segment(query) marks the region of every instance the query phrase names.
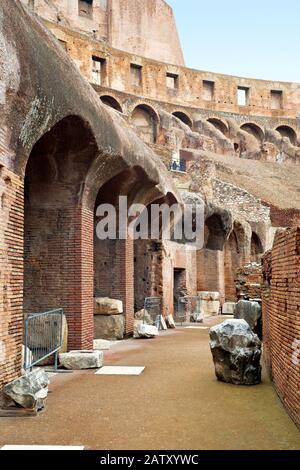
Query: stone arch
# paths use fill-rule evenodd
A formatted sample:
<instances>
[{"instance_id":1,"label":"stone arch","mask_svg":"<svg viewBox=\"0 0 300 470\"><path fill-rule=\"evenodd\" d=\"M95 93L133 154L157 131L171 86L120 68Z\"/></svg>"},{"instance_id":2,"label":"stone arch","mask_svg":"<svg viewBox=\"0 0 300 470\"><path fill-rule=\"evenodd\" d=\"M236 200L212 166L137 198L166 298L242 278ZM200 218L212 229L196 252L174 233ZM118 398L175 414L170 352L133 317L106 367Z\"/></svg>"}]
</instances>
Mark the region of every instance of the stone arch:
<instances>
[{"instance_id":1,"label":"stone arch","mask_svg":"<svg viewBox=\"0 0 300 470\"><path fill-rule=\"evenodd\" d=\"M118 222L121 206L125 201L120 201L119 196L126 196L128 209L132 204L142 204L146 206L158 197L154 183L140 166L133 167L124 169L103 184L99 190L96 198L94 212L95 219L94 238L94 297L108 297L123 301L124 318L115 317L113 321L125 322L123 334L129 334L133 331L134 314L135 308L140 308L142 303L141 296L136 296L138 288L141 294L148 288L146 278L144 282L145 275L140 276L143 271L149 272L151 278L153 255L145 259L141 254L148 246L153 247L157 241L147 240L120 239L118 231L120 226L116 223L117 237L108 239L99 239L97 229L99 221L98 210L102 204L109 204L114 208ZM97 318L95 327L98 337L105 337L106 325L99 326L99 321L112 321L108 319ZM158 278L154 278L155 289L158 285ZM126 215L125 219L122 211L123 220L128 220ZM155 266L157 272L160 266Z\"/></svg>"},{"instance_id":2,"label":"stone arch","mask_svg":"<svg viewBox=\"0 0 300 470\"><path fill-rule=\"evenodd\" d=\"M236 288L235 281L238 268L242 267L245 263L247 259L248 253L249 235L247 229L243 224L236 220L234 220L233 229L225 243L224 250L224 266L225 288L225 297L227 301L236 301Z\"/></svg>"},{"instance_id":3,"label":"stone arch","mask_svg":"<svg viewBox=\"0 0 300 470\"><path fill-rule=\"evenodd\" d=\"M192 129L193 127L193 122L189 115L181 111L176 111L172 113L172 115L179 119L182 122Z\"/></svg>"},{"instance_id":4,"label":"stone arch","mask_svg":"<svg viewBox=\"0 0 300 470\"><path fill-rule=\"evenodd\" d=\"M118 100L113 97L114 96L106 95L102 95L101 97L100 95L100 100L101 100L103 104L116 110L121 113L123 113L123 110L121 105Z\"/></svg>"},{"instance_id":5,"label":"stone arch","mask_svg":"<svg viewBox=\"0 0 300 470\"><path fill-rule=\"evenodd\" d=\"M212 117L210 118L208 118L207 121L208 122L214 126L215 128L221 132L227 137L229 133L229 129L227 124L222 120L218 118Z\"/></svg>"},{"instance_id":6,"label":"stone arch","mask_svg":"<svg viewBox=\"0 0 300 470\"><path fill-rule=\"evenodd\" d=\"M284 138L288 138L293 145L296 145L297 141L297 134L295 130L290 126L285 125L281 125L276 128L276 131L280 133L280 135Z\"/></svg>"},{"instance_id":7,"label":"stone arch","mask_svg":"<svg viewBox=\"0 0 300 470\"><path fill-rule=\"evenodd\" d=\"M24 198L24 312L31 313L57 308L63 308L68 320L69 334L69 349L92 348L92 337L85 332L92 331L92 318L93 308L92 285L90 281L89 260L92 247L92 216L79 204L82 185L92 161L98 153L98 148L93 134L89 126L79 116L68 116L60 121L39 139L33 147L25 168ZM83 216L86 222L83 232L82 223Z\"/></svg>"},{"instance_id":8,"label":"stone arch","mask_svg":"<svg viewBox=\"0 0 300 470\"><path fill-rule=\"evenodd\" d=\"M256 232L252 232L251 241L251 261L255 262L259 262L264 251L262 242L260 238L257 234Z\"/></svg>"},{"instance_id":9,"label":"stone arch","mask_svg":"<svg viewBox=\"0 0 300 470\"><path fill-rule=\"evenodd\" d=\"M262 142L264 139L264 131L260 126L256 124L251 122L249 122L242 124L240 127L240 129L246 132L251 135L255 138L260 142Z\"/></svg>"},{"instance_id":10,"label":"stone arch","mask_svg":"<svg viewBox=\"0 0 300 470\"><path fill-rule=\"evenodd\" d=\"M213 214L206 218L205 225L205 232L204 236L205 240L205 248L215 251L223 251L225 241L228 234L228 228L225 223L221 215L217 213L213 213Z\"/></svg>"},{"instance_id":11,"label":"stone arch","mask_svg":"<svg viewBox=\"0 0 300 470\"><path fill-rule=\"evenodd\" d=\"M144 142L148 144L152 144L156 143L157 138L158 128L159 119L157 114L154 109L150 106L145 104L139 104L133 109L131 116L131 121L135 128L139 136Z\"/></svg>"}]
</instances>

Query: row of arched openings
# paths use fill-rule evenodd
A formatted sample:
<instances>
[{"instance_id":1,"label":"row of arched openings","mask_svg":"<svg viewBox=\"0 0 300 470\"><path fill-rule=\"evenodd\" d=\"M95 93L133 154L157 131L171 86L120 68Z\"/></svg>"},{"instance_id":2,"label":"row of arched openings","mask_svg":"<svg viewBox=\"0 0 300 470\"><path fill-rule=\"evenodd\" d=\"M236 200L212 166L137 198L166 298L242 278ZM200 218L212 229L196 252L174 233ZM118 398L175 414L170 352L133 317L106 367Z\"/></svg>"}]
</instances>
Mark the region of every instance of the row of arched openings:
<instances>
[{"instance_id":1,"label":"row of arched openings","mask_svg":"<svg viewBox=\"0 0 300 470\"><path fill-rule=\"evenodd\" d=\"M139 135L141 136L146 143L155 143L157 136L157 129L159 121L157 113L151 106L144 104L139 104L133 111L131 116L133 124L137 127ZM264 130L258 125L252 122L248 122L241 125L240 129L253 136L258 142L263 142L264 138ZM282 125L274 129L284 138L288 138L293 145L297 145L297 132L290 126ZM219 131L227 137L229 136L229 131L228 124L221 119L213 117L206 120L215 127ZM121 113L123 113L122 107L118 100L109 95L103 95L100 98L103 103ZM192 129L193 129L193 121L189 115L181 111L174 111L173 116Z\"/></svg>"}]
</instances>

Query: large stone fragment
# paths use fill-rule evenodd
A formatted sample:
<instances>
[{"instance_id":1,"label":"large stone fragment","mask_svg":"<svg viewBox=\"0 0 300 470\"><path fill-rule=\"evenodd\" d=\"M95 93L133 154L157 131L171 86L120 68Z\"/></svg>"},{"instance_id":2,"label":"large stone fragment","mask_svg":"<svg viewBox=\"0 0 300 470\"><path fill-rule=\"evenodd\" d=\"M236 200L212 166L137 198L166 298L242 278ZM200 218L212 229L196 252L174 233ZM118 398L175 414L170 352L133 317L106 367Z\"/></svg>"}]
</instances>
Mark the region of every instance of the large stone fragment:
<instances>
[{"instance_id":1,"label":"large stone fragment","mask_svg":"<svg viewBox=\"0 0 300 470\"><path fill-rule=\"evenodd\" d=\"M215 316L219 314L220 308L220 293L218 292L208 292L204 291L202 292L198 292L198 296L200 299L200 308L203 315L205 317Z\"/></svg>"},{"instance_id":2,"label":"large stone fragment","mask_svg":"<svg viewBox=\"0 0 300 470\"><path fill-rule=\"evenodd\" d=\"M97 339L93 341L93 349L95 350L99 350L101 351L106 350L110 350L113 343L112 341L105 340L99 339Z\"/></svg>"},{"instance_id":3,"label":"large stone fragment","mask_svg":"<svg viewBox=\"0 0 300 470\"><path fill-rule=\"evenodd\" d=\"M173 316L173 314L172 316L171 314L166 317L166 323L168 327L168 328L173 329L177 328L176 327L175 322Z\"/></svg>"},{"instance_id":4,"label":"large stone fragment","mask_svg":"<svg viewBox=\"0 0 300 470\"><path fill-rule=\"evenodd\" d=\"M65 368L69 370L80 370L101 368L103 365L103 351L70 351L72 352L60 354L59 357L60 364Z\"/></svg>"},{"instance_id":5,"label":"large stone fragment","mask_svg":"<svg viewBox=\"0 0 300 470\"><path fill-rule=\"evenodd\" d=\"M141 320L145 323L151 325L153 325L153 320L151 316L145 309L142 309L135 313L134 318L137 320Z\"/></svg>"},{"instance_id":6,"label":"large stone fragment","mask_svg":"<svg viewBox=\"0 0 300 470\"><path fill-rule=\"evenodd\" d=\"M157 327L155 326L148 325L144 324L140 324L137 328L137 338L145 338L150 339L159 336L159 331Z\"/></svg>"},{"instance_id":7,"label":"large stone fragment","mask_svg":"<svg viewBox=\"0 0 300 470\"><path fill-rule=\"evenodd\" d=\"M123 305L122 301L114 299L106 298L95 298L94 301L94 315L118 315L123 313Z\"/></svg>"},{"instance_id":8,"label":"large stone fragment","mask_svg":"<svg viewBox=\"0 0 300 470\"><path fill-rule=\"evenodd\" d=\"M94 315L94 339L120 340L124 339L125 327L125 320L123 314L119 315L104 315Z\"/></svg>"},{"instance_id":9,"label":"large stone fragment","mask_svg":"<svg viewBox=\"0 0 300 470\"><path fill-rule=\"evenodd\" d=\"M17 379L5 386L3 391L5 396L24 408L33 410L34 409L39 410L44 408L48 392L49 379L47 373L42 369L37 369Z\"/></svg>"},{"instance_id":10,"label":"large stone fragment","mask_svg":"<svg viewBox=\"0 0 300 470\"><path fill-rule=\"evenodd\" d=\"M140 338L139 331L140 326L144 324L144 321L140 319L134 321L134 327L133 338L136 339Z\"/></svg>"},{"instance_id":11,"label":"large stone fragment","mask_svg":"<svg viewBox=\"0 0 300 470\"><path fill-rule=\"evenodd\" d=\"M249 325L252 330L260 335L261 331L262 308L259 302L240 300L236 305L234 312L234 317L237 319L244 319Z\"/></svg>"},{"instance_id":12,"label":"large stone fragment","mask_svg":"<svg viewBox=\"0 0 300 470\"><path fill-rule=\"evenodd\" d=\"M261 342L258 337L251 329L246 320L228 320L210 329L210 345L214 361L216 376L221 381L238 385L253 385L261 383L261 368L260 364L261 352Z\"/></svg>"}]
</instances>

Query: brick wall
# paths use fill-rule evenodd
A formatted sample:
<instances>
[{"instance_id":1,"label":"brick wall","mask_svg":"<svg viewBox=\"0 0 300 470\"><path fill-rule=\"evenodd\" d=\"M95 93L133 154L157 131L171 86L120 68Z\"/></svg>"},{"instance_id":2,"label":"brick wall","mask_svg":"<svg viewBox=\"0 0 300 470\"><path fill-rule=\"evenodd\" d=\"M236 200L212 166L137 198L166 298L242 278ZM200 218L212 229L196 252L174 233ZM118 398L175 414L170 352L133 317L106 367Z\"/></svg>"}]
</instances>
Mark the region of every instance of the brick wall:
<instances>
[{"instance_id":1,"label":"brick wall","mask_svg":"<svg viewBox=\"0 0 300 470\"><path fill-rule=\"evenodd\" d=\"M271 256L269 252L264 259L263 315L265 348L264 346L264 356L276 388L285 406L295 421L300 425L300 294L300 227L278 231L275 237L274 245Z\"/></svg>"},{"instance_id":2,"label":"brick wall","mask_svg":"<svg viewBox=\"0 0 300 470\"><path fill-rule=\"evenodd\" d=\"M68 345L69 349L92 349L93 327L93 213L87 209L80 207L65 206L63 210L53 207L49 208L29 206L25 205L25 248L24 283L24 310L28 313L35 313L50 310L56 308L63 308L67 317L69 332Z\"/></svg>"},{"instance_id":3,"label":"brick wall","mask_svg":"<svg viewBox=\"0 0 300 470\"><path fill-rule=\"evenodd\" d=\"M296 226L300 224L300 211L296 209L282 209L273 205L272 205L265 203L264 204L270 208L270 215L272 226L277 227L289 227Z\"/></svg>"},{"instance_id":4,"label":"brick wall","mask_svg":"<svg viewBox=\"0 0 300 470\"><path fill-rule=\"evenodd\" d=\"M0 391L3 385L15 379L20 375L21 363L21 350L23 330L23 316L22 305L23 283L23 186L20 178L8 170L0 166Z\"/></svg>"},{"instance_id":5,"label":"brick wall","mask_svg":"<svg viewBox=\"0 0 300 470\"><path fill-rule=\"evenodd\" d=\"M233 231L228 240L226 241L224 249L224 266L225 288L225 297L226 301L236 301L237 297L236 292L236 286L235 281L238 268L243 264L244 258L243 254L239 253L237 240Z\"/></svg>"},{"instance_id":6,"label":"brick wall","mask_svg":"<svg viewBox=\"0 0 300 470\"><path fill-rule=\"evenodd\" d=\"M253 299L261 299L262 295L262 267L260 262L251 262L242 267L237 270L235 283L236 285L236 289L237 297L244 295L246 298Z\"/></svg>"},{"instance_id":7,"label":"brick wall","mask_svg":"<svg viewBox=\"0 0 300 470\"><path fill-rule=\"evenodd\" d=\"M144 240L138 240L134 242L135 247L134 260L135 304L135 311L141 310L144 306L144 301L146 297L163 297L162 263L163 252L162 248L162 244L160 241Z\"/></svg>"},{"instance_id":8,"label":"brick wall","mask_svg":"<svg viewBox=\"0 0 300 470\"><path fill-rule=\"evenodd\" d=\"M197 252L197 291L205 291L220 292L221 300L224 301L225 299L224 271L224 252L205 249Z\"/></svg>"},{"instance_id":9,"label":"brick wall","mask_svg":"<svg viewBox=\"0 0 300 470\"><path fill-rule=\"evenodd\" d=\"M95 270L94 272L95 286L94 296L99 297L109 297L123 301L123 310L125 314L125 331L127 335L133 332L134 314L134 249L133 240L129 239L125 240L100 240L95 237L94 246L94 260Z\"/></svg>"}]
</instances>

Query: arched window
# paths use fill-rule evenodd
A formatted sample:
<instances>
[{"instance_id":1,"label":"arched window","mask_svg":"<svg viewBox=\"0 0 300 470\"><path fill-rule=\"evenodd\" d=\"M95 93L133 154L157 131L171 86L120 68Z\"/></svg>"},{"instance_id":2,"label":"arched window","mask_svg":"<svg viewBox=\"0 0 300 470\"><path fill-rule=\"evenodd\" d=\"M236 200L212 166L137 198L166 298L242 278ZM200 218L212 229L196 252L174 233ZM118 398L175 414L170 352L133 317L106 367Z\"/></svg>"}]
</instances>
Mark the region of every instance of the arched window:
<instances>
[{"instance_id":1,"label":"arched window","mask_svg":"<svg viewBox=\"0 0 300 470\"><path fill-rule=\"evenodd\" d=\"M139 136L145 143L150 144L154 144L156 141L157 135L158 117L154 109L147 105L138 105L134 110L131 117L133 125L134 125Z\"/></svg>"},{"instance_id":2,"label":"arched window","mask_svg":"<svg viewBox=\"0 0 300 470\"><path fill-rule=\"evenodd\" d=\"M120 113L124 113L120 104L114 97L108 95L104 95L100 97L100 99L102 102L104 104L120 112Z\"/></svg>"},{"instance_id":3,"label":"arched window","mask_svg":"<svg viewBox=\"0 0 300 470\"><path fill-rule=\"evenodd\" d=\"M186 114L182 112L174 112L173 115L185 124L192 129L193 127L193 123L191 118Z\"/></svg>"},{"instance_id":4,"label":"arched window","mask_svg":"<svg viewBox=\"0 0 300 470\"><path fill-rule=\"evenodd\" d=\"M254 232L252 233L251 242L251 257L252 261L259 261L260 258L263 253L263 246L261 241L258 235Z\"/></svg>"},{"instance_id":5,"label":"arched window","mask_svg":"<svg viewBox=\"0 0 300 470\"><path fill-rule=\"evenodd\" d=\"M208 122L214 126L215 128L221 132L226 136L228 136L229 132L228 127L222 120L215 118L210 118L206 120Z\"/></svg>"},{"instance_id":6,"label":"arched window","mask_svg":"<svg viewBox=\"0 0 300 470\"><path fill-rule=\"evenodd\" d=\"M246 132L254 137L260 142L262 142L264 139L264 133L262 129L257 125L253 123L246 123L241 126L241 130L245 131Z\"/></svg>"},{"instance_id":7,"label":"arched window","mask_svg":"<svg viewBox=\"0 0 300 470\"><path fill-rule=\"evenodd\" d=\"M276 131L280 133L282 137L284 137L289 138L290 142L294 145L296 145L297 141L297 135L293 128L286 126L283 125L276 128Z\"/></svg>"}]
</instances>

